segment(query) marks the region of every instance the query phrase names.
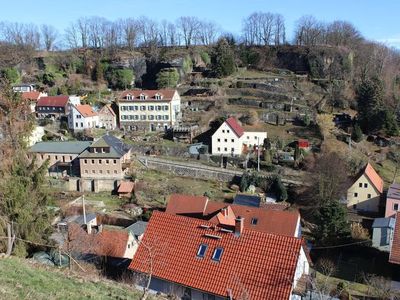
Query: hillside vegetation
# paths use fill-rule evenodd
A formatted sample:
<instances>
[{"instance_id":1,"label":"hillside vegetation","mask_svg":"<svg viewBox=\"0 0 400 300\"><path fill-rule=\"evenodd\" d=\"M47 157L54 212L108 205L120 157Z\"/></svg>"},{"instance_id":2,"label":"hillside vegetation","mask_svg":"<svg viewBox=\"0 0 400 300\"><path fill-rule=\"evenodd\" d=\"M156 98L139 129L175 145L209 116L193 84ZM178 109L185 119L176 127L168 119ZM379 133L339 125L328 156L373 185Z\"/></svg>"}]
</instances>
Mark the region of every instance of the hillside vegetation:
<instances>
[{"instance_id":1,"label":"hillside vegetation","mask_svg":"<svg viewBox=\"0 0 400 300\"><path fill-rule=\"evenodd\" d=\"M66 270L58 270L54 268L39 266L34 264L28 260L14 258L0 259L0 298L4 299L103 299L140 299L140 292L132 289L132 287L114 282L110 282L103 280L97 281L71 275Z\"/></svg>"}]
</instances>

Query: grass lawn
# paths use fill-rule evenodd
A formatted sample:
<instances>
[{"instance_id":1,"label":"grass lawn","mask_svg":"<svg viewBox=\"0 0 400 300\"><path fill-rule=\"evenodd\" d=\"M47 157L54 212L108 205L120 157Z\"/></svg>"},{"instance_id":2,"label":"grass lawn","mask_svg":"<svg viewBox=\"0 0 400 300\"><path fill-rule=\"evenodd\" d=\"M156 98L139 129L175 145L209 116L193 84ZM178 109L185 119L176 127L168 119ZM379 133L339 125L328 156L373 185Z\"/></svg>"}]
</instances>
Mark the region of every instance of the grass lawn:
<instances>
[{"instance_id":1,"label":"grass lawn","mask_svg":"<svg viewBox=\"0 0 400 300\"><path fill-rule=\"evenodd\" d=\"M165 200L170 194L177 193L196 195L202 195L207 191L213 200L222 201L225 199L233 198L234 192L229 189L225 183L182 177L180 177L166 173L144 168L137 169L137 179L139 180L138 195L139 204L144 204L158 206L165 206Z\"/></svg>"},{"instance_id":2,"label":"grass lawn","mask_svg":"<svg viewBox=\"0 0 400 300\"><path fill-rule=\"evenodd\" d=\"M97 201L102 201L105 205L105 209L109 211L119 208L123 201L124 200L119 199L117 195L111 195L111 193L109 192L102 192L98 193L95 193L85 194L85 198L86 200Z\"/></svg>"},{"instance_id":3,"label":"grass lawn","mask_svg":"<svg viewBox=\"0 0 400 300\"><path fill-rule=\"evenodd\" d=\"M6 259L0 259L0 298L3 299L140 299L140 291L136 290L129 286L109 281L98 280L94 281L89 279L68 274L68 270L51 267L45 267L30 263L26 260L14 258L8 258Z\"/></svg>"}]
</instances>

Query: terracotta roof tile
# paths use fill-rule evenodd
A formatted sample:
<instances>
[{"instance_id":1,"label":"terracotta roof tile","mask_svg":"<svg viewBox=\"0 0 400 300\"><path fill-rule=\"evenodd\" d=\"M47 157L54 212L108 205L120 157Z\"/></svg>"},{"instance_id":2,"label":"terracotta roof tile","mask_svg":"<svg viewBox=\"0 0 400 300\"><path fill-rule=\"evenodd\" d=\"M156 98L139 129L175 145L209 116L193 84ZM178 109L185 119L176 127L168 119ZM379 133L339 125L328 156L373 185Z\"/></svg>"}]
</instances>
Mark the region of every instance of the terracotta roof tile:
<instances>
[{"instance_id":1,"label":"terracotta roof tile","mask_svg":"<svg viewBox=\"0 0 400 300\"><path fill-rule=\"evenodd\" d=\"M150 220L143 238L129 268L136 271L145 273L149 271L150 255L148 249L152 249L153 276L165 280L212 294L226 297L231 293L234 299L239 299L242 294L246 292L249 299L289 299L292 289L292 284L300 251L302 240L297 238L270 234L244 229L243 233L238 237L231 233L223 232L215 228L206 229L199 226L213 224L198 219L168 214L155 211ZM223 251L220 262L211 260L215 247L222 247ZM197 254L200 244L206 244L208 247L203 258L198 258ZM211 238L206 236L207 232L221 238Z\"/></svg>"},{"instance_id":2,"label":"terracotta roof tile","mask_svg":"<svg viewBox=\"0 0 400 300\"><path fill-rule=\"evenodd\" d=\"M38 106L46 106L53 107L51 106L58 107L64 107L68 104L69 96L59 95L61 96L54 96L42 97L38 100L37 105Z\"/></svg>"},{"instance_id":3,"label":"terracotta roof tile","mask_svg":"<svg viewBox=\"0 0 400 300\"><path fill-rule=\"evenodd\" d=\"M128 181L122 181L118 189L118 193L131 193L133 191L134 187L134 182Z\"/></svg>"},{"instance_id":4,"label":"terracotta roof tile","mask_svg":"<svg viewBox=\"0 0 400 300\"><path fill-rule=\"evenodd\" d=\"M300 217L298 210L283 210L283 205L268 205L265 207L253 207L223 203L212 201L206 201L206 197L192 196L175 194L171 196L167 205L166 212L172 214L190 216L194 216L218 224L220 221L217 216L223 208L229 207L232 211L235 217L239 216L244 218L244 227L250 229L264 232L291 236L295 236ZM256 220L255 225L252 220Z\"/></svg>"},{"instance_id":5,"label":"terracotta roof tile","mask_svg":"<svg viewBox=\"0 0 400 300\"><path fill-rule=\"evenodd\" d=\"M244 133L244 131L240 124L239 124L235 118L231 117L225 121L228 125L235 133L238 137L241 137Z\"/></svg>"},{"instance_id":6,"label":"terracotta roof tile","mask_svg":"<svg viewBox=\"0 0 400 300\"><path fill-rule=\"evenodd\" d=\"M27 100L32 100L36 101L40 98L41 94L41 92L36 91L32 91L30 92L23 92L21 95L22 99Z\"/></svg>"},{"instance_id":7,"label":"terracotta roof tile","mask_svg":"<svg viewBox=\"0 0 400 300\"><path fill-rule=\"evenodd\" d=\"M392 244L390 252L389 261L390 262L396 264L400 264L400 212L397 212L396 215L396 221L394 231Z\"/></svg>"},{"instance_id":8,"label":"terracotta roof tile","mask_svg":"<svg viewBox=\"0 0 400 300\"><path fill-rule=\"evenodd\" d=\"M364 172L371 182L380 193L384 192L383 191L383 181L382 179L375 170L369 162L366 167Z\"/></svg>"},{"instance_id":9,"label":"terracotta roof tile","mask_svg":"<svg viewBox=\"0 0 400 300\"><path fill-rule=\"evenodd\" d=\"M158 90L129 90L122 92L121 97L122 101L131 101L126 99L126 98L129 94L135 98L132 100L148 101L152 101L156 100L155 97L156 94L160 94L162 98L162 99L157 101L171 101L176 91L177 90L167 89L162 89ZM144 100L139 99L141 94L143 94L148 98Z\"/></svg>"},{"instance_id":10,"label":"terracotta roof tile","mask_svg":"<svg viewBox=\"0 0 400 300\"><path fill-rule=\"evenodd\" d=\"M83 117L92 117L97 115L97 114L90 105L75 105L75 107L78 111Z\"/></svg>"}]
</instances>

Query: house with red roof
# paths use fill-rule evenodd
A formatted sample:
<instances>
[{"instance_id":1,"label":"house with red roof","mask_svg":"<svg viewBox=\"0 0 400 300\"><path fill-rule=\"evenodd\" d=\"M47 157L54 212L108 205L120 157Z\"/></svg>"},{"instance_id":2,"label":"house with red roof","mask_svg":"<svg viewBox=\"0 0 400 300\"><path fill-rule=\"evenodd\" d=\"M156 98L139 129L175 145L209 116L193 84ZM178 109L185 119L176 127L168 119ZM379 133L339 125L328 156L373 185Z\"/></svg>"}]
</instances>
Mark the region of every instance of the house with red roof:
<instances>
[{"instance_id":1,"label":"house with red roof","mask_svg":"<svg viewBox=\"0 0 400 300\"><path fill-rule=\"evenodd\" d=\"M69 96L63 95L58 96L54 96L42 97L37 101L36 108L36 112L39 118L50 117L58 118L62 116L68 115L69 111Z\"/></svg>"},{"instance_id":2,"label":"house with red roof","mask_svg":"<svg viewBox=\"0 0 400 300\"><path fill-rule=\"evenodd\" d=\"M116 115L110 104L107 104L101 108L98 112L99 122L99 127L104 129L113 130L117 128L117 124Z\"/></svg>"},{"instance_id":3,"label":"house with red roof","mask_svg":"<svg viewBox=\"0 0 400 300\"><path fill-rule=\"evenodd\" d=\"M369 162L352 185L347 191L347 207L351 208L358 211L378 213L381 196L383 192L383 180L375 170Z\"/></svg>"},{"instance_id":4,"label":"house with red roof","mask_svg":"<svg viewBox=\"0 0 400 300\"><path fill-rule=\"evenodd\" d=\"M71 130L75 131L91 129L96 128L99 124L99 116L90 105L82 105L71 105L68 117L68 125Z\"/></svg>"},{"instance_id":5,"label":"house with red roof","mask_svg":"<svg viewBox=\"0 0 400 300\"><path fill-rule=\"evenodd\" d=\"M167 89L162 89L158 90L128 90L123 92L118 100L119 114L119 121L120 127L127 131L163 131L179 123L181 118L181 99L177 90Z\"/></svg>"},{"instance_id":6,"label":"house with red roof","mask_svg":"<svg viewBox=\"0 0 400 300\"><path fill-rule=\"evenodd\" d=\"M310 261L302 239L290 236L268 233L249 229L244 224L244 220L241 216L220 226L205 220L155 211L148 224L144 236L128 269L140 274L151 275L150 290L189 299L297 299L294 290L298 286L300 279L308 275Z\"/></svg>"},{"instance_id":7,"label":"house with red roof","mask_svg":"<svg viewBox=\"0 0 400 300\"><path fill-rule=\"evenodd\" d=\"M30 103L30 107L32 112L35 112L36 105L38 100L42 97L47 97L48 95L48 94L43 92L37 91L28 91L26 92L21 92L21 96L23 100L27 101Z\"/></svg>"},{"instance_id":8,"label":"house with red roof","mask_svg":"<svg viewBox=\"0 0 400 300\"><path fill-rule=\"evenodd\" d=\"M297 237L301 237L300 213L296 210L287 210L281 205L269 205L265 207L256 207L232 204L210 201L207 197L201 196L196 196L177 194L172 194L169 198L167 203L166 212L170 214L186 216L208 221L218 226L229 226L233 224L235 219L239 217L245 218L243 224L246 229L275 234Z\"/></svg>"},{"instance_id":9,"label":"house with red roof","mask_svg":"<svg viewBox=\"0 0 400 300\"><path fill-rule=\"evenodd\" d=\"M245 131L242 127L234 117L230 117L222 124L212 136L212 147L211 147L213 155L221 155L238 156L242 154L247 149L251 149L259 146L264 144L264 139L268 138L266 132L255 132Z\"/></svg>"}]
</instances>

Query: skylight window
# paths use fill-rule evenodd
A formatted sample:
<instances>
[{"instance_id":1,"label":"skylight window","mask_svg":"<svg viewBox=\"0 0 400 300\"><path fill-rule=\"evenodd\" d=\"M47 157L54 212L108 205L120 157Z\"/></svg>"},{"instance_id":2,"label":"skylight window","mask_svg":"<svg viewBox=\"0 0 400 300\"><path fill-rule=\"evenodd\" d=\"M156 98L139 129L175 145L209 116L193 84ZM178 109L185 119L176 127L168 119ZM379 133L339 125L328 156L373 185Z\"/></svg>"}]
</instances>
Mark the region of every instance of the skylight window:
<instances>
[{"instance_id":1,"label":"skylight window","mask_svg":"<svg viewBox=\"0 0 400 300\"><path fill-rule=\"evenodd\" d=\"M205 244L201 244L199 247L197 254L197 257L202 258L205 256L206 251L208 247L209 246Z\"/></svg>"},{"instance_id":2,"label":"skylight window","mask_svg":"<svg viewBox=\"0 0 400 300\"><path fill-rule=\"evenodd\" d=\"M217 247L219 248L215 248L212 258L212 260L219 262L221 259L223 251L223 248Z\"/></svg>"},{"instance_id":3,"label":"skylight window","mask_svg":"<svg viewBox=\"0 0 400 300\"><path fill-rule=\"evenodd\" d=\"M252 218L251 221L252 226L253 225L257 225L258 221L258 219L256 218Z\"/></svg>"}]
</instances>

